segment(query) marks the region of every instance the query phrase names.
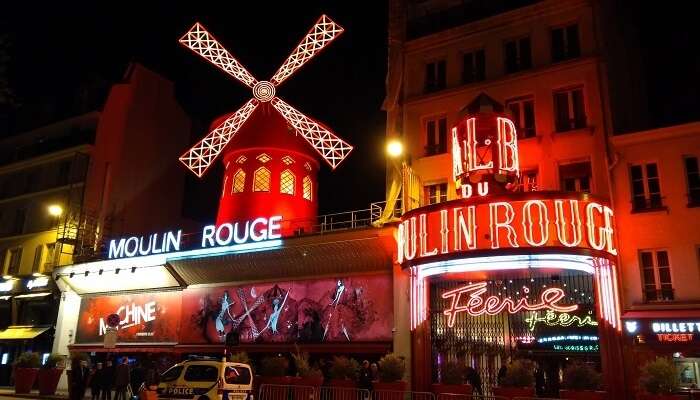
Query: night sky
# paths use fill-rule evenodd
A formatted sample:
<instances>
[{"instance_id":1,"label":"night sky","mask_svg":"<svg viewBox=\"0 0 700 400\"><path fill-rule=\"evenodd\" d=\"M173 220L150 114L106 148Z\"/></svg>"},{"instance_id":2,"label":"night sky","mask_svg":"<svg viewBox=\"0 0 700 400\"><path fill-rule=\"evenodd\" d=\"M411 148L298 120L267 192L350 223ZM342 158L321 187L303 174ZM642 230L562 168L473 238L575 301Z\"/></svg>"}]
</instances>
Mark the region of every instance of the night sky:
<instances>
[{"instance_id":1,"label":"night sky","mask_svg":"<svg viewBox=\"0 0 700 400\"><path fill-rule=\"evenodd\" d=\"M211 120L221 114L235 110L251 97L249 89L180 46L176 40L196 21L200 21L259 79L268 79L321 14L326 13L347 30L343 35L281 86L277 92L292 105L327 125L341 137L355 145L355 151L334 173L325 165L320 175L320 213L363 208L384 197L383 141L385 116L381 108L386 70L386 0L370 1L318 1L284 2L278 1L194 3L196 7L185 7L164 2L143 9L144 1L99 2L107 6L100 9L78 3L45 5L33 2L15 3L0 14L0 34L7 33L10 39L10 84L21 106L12 111L13 129L17 130L69 116L74 107L77 88L119 81L129 61L137 61L172 80L176 86L178 100L194 121L193 142L204 136ZM660 7L655 3L626 1L616 1L621 23L628 24L636 33L646 75L652 125L664 125L700 119L698 28L691 13L672 6ZM201 184L189 178L188 190L197 192L196 201L186 207L187 213L207 219L215 212L222 168L217 162L217 170L211 170Z\"/></svg>"},{"instance_id":2,"label":"night sky","mask_svg":"<svg viewBox=\"0 0 700 400\"><path fill-rule=\"evenodd\" d=\"M116 82L121 78L129 61L137 61L175 82L178 100L194 121L193 142L207 133L208 124L217 116L235 110L252 96L249 89L178 44L178 39L198 20L259 80L268 80L321 14L326 13L344 28L346 32L280 86L277 91L281 97L298 109L328 126L338 135L355 146L353 153L334 172L323 162L319 180L319 213L368 208L370 203L384 198L384 155L383 151L385 115L381 109L386 71L387 13L381 1L370 12L354 2L336 2L310 1L290 3L249 1L245 10L230 6L199 7L195 10L169 5L144 9L135 5L148 2L118 2L103 10L92 10L77 6L35 10L17 10L0 16L0 32L9 32L12 39L10 83L22 105L18 125L33 123L51 107L50 119L70 113L77 86L102 81ZM194 203L187 206L186 214L207 219L215 214L222 168L217 159L216 169L210 170L203 181L188 178L188 190L197 192Z\"/></svg>"}]
</instances>

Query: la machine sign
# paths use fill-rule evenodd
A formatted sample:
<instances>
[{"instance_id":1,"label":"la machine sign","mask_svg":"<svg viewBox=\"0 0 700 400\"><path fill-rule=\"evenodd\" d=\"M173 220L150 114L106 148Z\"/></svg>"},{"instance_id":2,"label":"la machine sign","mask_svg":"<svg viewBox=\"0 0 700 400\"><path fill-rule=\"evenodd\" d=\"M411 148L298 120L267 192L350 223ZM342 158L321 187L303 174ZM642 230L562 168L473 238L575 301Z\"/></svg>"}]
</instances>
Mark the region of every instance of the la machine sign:
<instances>
[{"instance_id":1,"label":"la machine sign","mask_svg":"<svg viewBox=\"0 0 700 400\"><path fill-rule=\"evenodd\" d=\"M612 209L588 195L572 194L557 192L514 193L502 198L488 196L454 200L414 210L404 215L398 229L398 262L411 264L420 259L473 251L486 250L529 248L576 248L616 255Z\"/></svg>"},{"instance_id":2,"label":"la machine sign","mask_svg":"<svg viewBox=\"0 0 700 400\"><path fill-rule=\"evenodd\" d=\"M281 238L281 216L273 216L268 218L262 217L246 221L205 226L195 248L203 249L249 243ZM180 251L182 247L182 230L150 234L145 236L133 236L124 238L114 239L109 242L108 259L152 255Z\"/></svg>"}]
</instances>

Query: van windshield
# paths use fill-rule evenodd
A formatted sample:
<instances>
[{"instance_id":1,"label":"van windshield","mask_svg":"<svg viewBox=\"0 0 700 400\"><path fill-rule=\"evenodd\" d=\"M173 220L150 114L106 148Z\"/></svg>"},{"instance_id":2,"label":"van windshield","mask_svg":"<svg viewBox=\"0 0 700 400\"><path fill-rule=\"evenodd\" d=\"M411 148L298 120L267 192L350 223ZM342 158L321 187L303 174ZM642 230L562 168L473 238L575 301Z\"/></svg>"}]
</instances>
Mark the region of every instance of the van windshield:
<instances>
[{"instance_id":1,"label":"van windshield","mask_svg":"<svg viewBox=\"0 0 700 400\"><path fill-rule=\"evenodd\" d=\"M213 382L217 381L218 377L219 370L216 366L208 365L190 365L185 372L184 379L191 382Z\"/></svg>"},{"instance_id":2,"label":"van windshield","mask_svg":"<svg viewBox=\"0 0 700 400\"><path fill-rule=\"evenodd\" d=\"M224 377L226 385L227 384L246 385L250 384L251 378L250 370L247 368L241 367L227 366L225 370Z\"/></svg>"},{"instance_id":3,"label":"van windshield","mask_svg":"<svg viewBox=\"0 0 700 400\"><path fill-rule=\"evenodd\" d=\"M182 371L183 367L184 366L175 366L169 369L161 375L161 381L164 382L168 382L175 381L180 375Z\"/></svg>"}]
</instances>

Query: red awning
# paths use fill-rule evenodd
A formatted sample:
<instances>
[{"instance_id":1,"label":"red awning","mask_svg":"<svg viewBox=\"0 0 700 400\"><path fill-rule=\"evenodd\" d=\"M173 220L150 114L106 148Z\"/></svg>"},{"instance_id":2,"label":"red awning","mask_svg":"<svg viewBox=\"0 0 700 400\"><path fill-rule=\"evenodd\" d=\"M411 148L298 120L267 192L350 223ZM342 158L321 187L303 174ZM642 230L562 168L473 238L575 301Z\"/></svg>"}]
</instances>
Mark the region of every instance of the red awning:
<instances>
[{"instance_id":1,"label":"red awning","mask_svg":"<svg viewBox=\"0 0 700 400\"><path fill-rule=\"evenodd\" d=\"M70 351L84 352L121 353L146 353L169 352L173 352L174 344L164 345L118 345L114 348L106 348L101 344L74 344L68 346Z\"/></svg>"},{"instance_id":2,"label":"red awning","mask_svg":"<svg viewBox=\"0 0 700 400\"><path fill-rule=\"evenodd\" d=\"M662 310L638 310L628 311L623 314L621 318L624 319L671 319L694 318L700 318L700 309L666 309Z\"/></svg>"}]
</instances>

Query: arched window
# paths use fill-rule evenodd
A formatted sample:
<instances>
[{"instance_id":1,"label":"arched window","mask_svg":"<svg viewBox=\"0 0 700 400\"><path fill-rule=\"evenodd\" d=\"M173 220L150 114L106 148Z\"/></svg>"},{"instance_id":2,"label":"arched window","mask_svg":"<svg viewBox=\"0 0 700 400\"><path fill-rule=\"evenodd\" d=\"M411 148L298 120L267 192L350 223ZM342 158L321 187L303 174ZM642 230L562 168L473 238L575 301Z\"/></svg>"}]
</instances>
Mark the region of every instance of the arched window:
<instances>
[{"instance_id":1,"label":"arched window","mask_svg":"<svg viewBox=\"0 0 700 400\"><path fill-rule=\"evenodd\" d=\"M289 170L283 170L280 176L280 193L294 195L295 189L295 175Z\"/></svg>"},{"instance_id":2,"label":"arched window","mask_svg":"<svg viewBox=\"0 0 700 400\"><path fill-rule=\"evenodd\" d=\"M221 197L223 198L225 194L226 191L227 179L229 177L225 176L224 175L224 179L222 192Z\"/></svg>"},{"instance_id":3,"label":"arched window","mask_svg":"<svg viewBox=\"0 0 700 400\"><path fill-rule=\"evenodd\" d=\"M244 191L245 183L245 178L246 174L245 173L242 169L238 169L234 175L233 178L232 193L241 193Z\"/></svg>"},{"instance_id":4,"label":"arched window","mask_svg":"<svg viewBox=\"0 0 700 400\"><path fill-rule=\"evenodd\" d=\"M270 181L271 175L270 170L264 167L260 167L255 171L254 175L253 192L270 192Z\"/></svg>"},{"instance_id":5,"label":"arched window","mask_svg":"<svg viewBox=\"0 0 700 400\"><path fill-rule=\"evenodd\" d=\"M303 179L303 198L310 201L312 200L312 182L310 176L305 176Z\"/></svg>"}]
</instances>

